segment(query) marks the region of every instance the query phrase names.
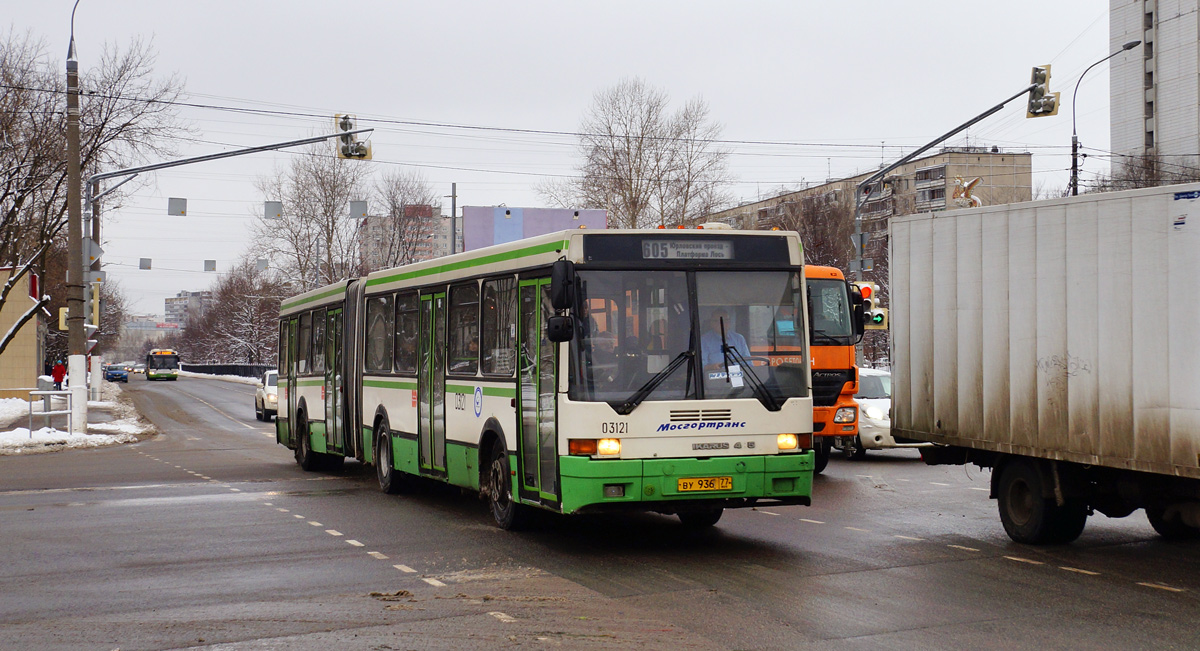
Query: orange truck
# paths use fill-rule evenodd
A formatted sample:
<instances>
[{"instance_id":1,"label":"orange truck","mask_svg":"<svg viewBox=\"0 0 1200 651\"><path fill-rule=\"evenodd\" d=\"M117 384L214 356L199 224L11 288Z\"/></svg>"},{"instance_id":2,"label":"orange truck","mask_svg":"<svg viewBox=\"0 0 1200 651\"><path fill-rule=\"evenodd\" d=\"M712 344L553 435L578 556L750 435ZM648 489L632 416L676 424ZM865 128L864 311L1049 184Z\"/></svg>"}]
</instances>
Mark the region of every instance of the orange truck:
<instances>
[{"instance_id":1,"label":"orange truck","mask_svg":"<svg viewBox=\"0 0 1200 651\"><path fill-rule=\"evenodd\" d=\"M831 449L838 443L850 441L853 446L858 440L859 411L854 396L858 390L855 345L864 332L862 299L857 288L846 280L839 268L805 265L808 298L809 330L813 400L813 445L816 455L815 472L821 472L827 465Z\"/></svg>"}]
</instances>

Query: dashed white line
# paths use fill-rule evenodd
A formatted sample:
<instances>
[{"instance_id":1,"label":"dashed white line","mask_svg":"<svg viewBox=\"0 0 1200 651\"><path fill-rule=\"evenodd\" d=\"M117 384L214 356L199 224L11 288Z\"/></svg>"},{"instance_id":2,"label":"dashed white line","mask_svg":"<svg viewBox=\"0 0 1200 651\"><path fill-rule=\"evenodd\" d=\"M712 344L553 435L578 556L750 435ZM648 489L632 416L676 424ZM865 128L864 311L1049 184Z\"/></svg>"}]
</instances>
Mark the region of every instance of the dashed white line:
<instances>
[{"instance_id":1,"label":"dashed white line","mask_svg":"<svg viewBox=\"0 0 1200 651\"><path fill-rule=\"evenodd\" d=\"M328 529L324 531L330 535L340 537L344 535L340 532L336 530L332 529Z\"/></svg>"},{"instance_id":2,"label":"dashed white line","mask_svg":"<svg viewBox=\"0 0 1200 651\"><path fill-rule=\"evenodd\" d=\"M267 506L273 506L273 503L264 502L264 505Z\"/></svg>"},{"instance_id":3,"label":"dashed white line","mask_svg":"<svg viewBox=\"0 0 1200 651\"><path fill-rule=\"evenodd\" d=\"M1186 591L1183 589L1177 588L1160 584L1151 583L1147 582L1138 582L1137 584L1142 586L1171 592L1180 593Z\"/></svg>"},{"instance_id":4,"label":"dashed white line","mask_svg":"<svg viewBox=\"0 0 1200 651\"><path fill-rule=\"evenodd\" d=\"M382 553L375 551L371 551L367 554L377 559L384 560L389 558L388 556Z\"/></svg>"},{"instance_id":5,"label":"dashed white line","mask_svg":"<svg viewBox=\"0 0 1200 651\"><path fill-rule=\"evenodd\" d=\"M299 519L306 519L306 516L305 516L298 514L293 514L293 517Z\"/></svg>"},{"instance_id":6,"label":"dashed white line","mask_svg":"<svg viewBox=\"0 0 1200 651\"><path fill-rule=\"evenodd\" d=\"M308 524L309 524L316 527L320 527L325 526L320 523L315 521L309 521Z\"/></svg>"},{"instance_id":7,"label":"dashed white line","mask_svg":"<svg viewBox=\"0 0 1200 651\"><path fill-rule=\"evenodd\" d=\"M965 551L976 552L980 551L979 549L953 544L947 544L948 547Z\"/></svg>"},{"instance_id":8,"label":"dashed white line","mask_svg":"<svg viewBox=\"0 0 1200 651\"><path fill-rule=\"evenodd\" d=\"M1071 572L1092 576L1098 576L1100 573L1093 571L1086 570L1067 566L1060 566L1060 569Z\"/></svg>"},{"instance_id":9,"label":"dashed white line","mask_svg":"<svg viewBox=\"0 0 1200 651\"><path fill-rule=\"evenodd\" d=\"M364 544L356 540L352 539L348 539L344 542L353 546L359 547L363 547L365 545Z\"/></svg>"},{"instance_id":10,"label":"dashed white line","mask_svg":"<svg viewBox=\"0 0 1200 651\"><path fill-rule=\"evenodd\" d=\"M277 508L276 510L280 512L285 512L283 513L289 512L289 509L283 508Z\"/></svg>"},{"instance_id":11,"label":"dashed white line","mask_svg":"<svg viewBox=\"0 0 1200 651\"><path fill-rule=\"evenodd\" d=\"M917 537L908 536L902 535L896 535L893 537L900 539L915 541L924 541L925 539Z\"/></svg>"},{"instance_id":12,"label":"dashed white line","mask_svg":"<svg viewBox=\"0 0 1200 651\"><path fill-rule=\"evenodd\" d=\"M200 478L206 480L211 480L211 477L202 475L199 475Z\"/></svg>"},{"instance_id":13,"label":"dashed white line","mask_svg":"<svg viewBox=\"0 0 1200 651\"><path fill-rule=\"evenodd\" d=\"M853 531L862 532L870 532L870 530L866 529L858 528L854 527L846 526L845 529Z\"/></svg>"},{"instance_id":14,"label":"dashed white line","mask_svg":"<svg viewBox=\"0 0 1200 651\"><path fill-rule=\"evenodd\" d=\"M412 568L406 565L401 564L392 565L394 568L406 573L414 573L417 571Z\"/></svg>"},{"instance_id":15,"label":"dashed white line","mask_svg":"<svg viewBox=\"0 0 1200 651\"><path fill-rule=\"evenodd\" d=\"M1004 556L1004 558L1014 561L1028 564L1037 565L1043 565L1043 562L1025 558L1012 556Z\"/></svg>"},{"instance_id":16,"label":"dashed white line","mask_svg":"<svg viewBox=\"0 0 1200 651\"><path fill-rule=\"evenodd\" d=\"M511 616L499 611L488 612L489 615L494 617L500 621L504 623L513 623L517 620Z\"/></svg>"},{"instance_id":17,"label":"dashed white line","mask_svg":"<svg viewBox=\"0 0 1200 651\"><path fill-rule=\"evenodd\" d=\"M759 512L765 514L774 516L778 516L782 514L763 510L759 510Z\"/></svg>"},{"instance_id":18,"label":"dashed white line","mask_svg":"<svg viewBox=\"0 0 1200 651\"><path fill-rule=\"evenodd\" d=\"M243 492L239 489L235 488L230 488L230 491L233 492Z\"/></svg>"},{"instance_id":19,"label":"dashed white line","mask_svg":"<svg viewBox=\"0 0 1200 651\"><path fill-rule=\"evenodd\" d=\"M929 482L930 484L938 486L950 486L951 484L939 482Z\"/></svg>"},{"instance_id":20,"label":"dashed white line","mask_svg":"<svg viewBox=\"0 0 1200 651\"><path fill-rule=\"evenodd\" d=\"M968 490L981 491L986 492L990 492L990 488L974 487L968 487Z\"/></svg>"},{"instance_id":21,"label":"dashed white line","mask_svg":"<svg viewBox=\"0 0 1200 651\"><path fill-rule=\"evenodd\" d=\"M804 518L800 518L799 521L815 524L823 524L826 522L817 520Z\"/></svg>"},{"instance_id":22,"label":"dashed white line","mask_svg":"<svg viewBox=\"0 0 1200 651\"><path fill-rule=\"evenodd\" d=\"M436 579L432 578L422 578L422 580L430 585L437 587L445 587L446 584Z\"/></svg>"}]
</instances>

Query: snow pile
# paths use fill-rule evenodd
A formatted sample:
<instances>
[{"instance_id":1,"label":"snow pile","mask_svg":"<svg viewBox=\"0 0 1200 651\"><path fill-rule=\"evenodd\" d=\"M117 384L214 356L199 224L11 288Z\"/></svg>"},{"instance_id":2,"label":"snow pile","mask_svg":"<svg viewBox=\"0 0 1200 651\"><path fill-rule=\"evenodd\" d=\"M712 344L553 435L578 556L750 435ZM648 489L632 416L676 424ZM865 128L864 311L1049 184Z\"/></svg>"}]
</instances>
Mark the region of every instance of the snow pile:
<instances>
[{"instance_id":1,"label":"snow pile","mask_svg":"<svg viewBox=\"0 0 1200 651\"><path fill-rule=\"evenodd\" d=\"M64 449L96 447L134 442L138 439L135 433L101 434L75 434L55 430L51 428L44 428L31 432L25 427L6 432L0 432L0 455L16 455L37 452L54 451ZM102 425L91 425L88 429L99 429Z\"/></svg>"},{"instance_id":2,"label":"snow pile","mask_svg":"<svg viewBox=\"0 0 1200 651\"><path fill-rule=\"evenodd\" d=\"M134 442L153 431L153 427L139 421L139 415L131 404L119 400L120 389L107 381L102 388L102 401L88 401L89 410L103 410L113 414L115 420L105 423L88 423L88 434L75 434L46 427L31 432L27 427L21 427L8 431L0 431L0 455L16 455L79 448L87 448ZM21 399L0 399L0 423L24 422L28 425L29 402ZM41 404L39 400L33 405L35 413L41 412ZM55 404L53 409L65 409L65 405ZM34 422L44 421L35 415Z\"/></svg>"},{"instance_id":3,"label":"snow pile","mask_svg":"<svg viewBox=\"0 0 1200 651\"><path fill-rule=\"evenodd\" d=\"M259 378L255 378L233 375L220 375L204 374L195 372L179 370L177 374L181 377L189 377L207 379L213 379L238 383L254 385L258 384Z\"/></svg>"}]
</instances>

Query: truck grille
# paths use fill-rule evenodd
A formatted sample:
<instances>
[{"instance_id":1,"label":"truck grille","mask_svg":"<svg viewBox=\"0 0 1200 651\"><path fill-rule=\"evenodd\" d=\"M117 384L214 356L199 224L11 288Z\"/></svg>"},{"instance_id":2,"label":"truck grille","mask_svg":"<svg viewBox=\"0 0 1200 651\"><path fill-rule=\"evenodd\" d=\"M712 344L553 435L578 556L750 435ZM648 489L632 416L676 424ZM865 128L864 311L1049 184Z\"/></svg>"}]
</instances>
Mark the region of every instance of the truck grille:
<instances>
[{"instance_id":1,"label":"truck grille","mask_svg":"<svg viewBox=\"0 0 1200 651\"><path fill-rule=\"evenodd\" d=\"M853 369L845 370L812 370L813 396L813 405L822 407L834 406L845 384L853 381L854 375Z\"/></svg>"}]
</instances>

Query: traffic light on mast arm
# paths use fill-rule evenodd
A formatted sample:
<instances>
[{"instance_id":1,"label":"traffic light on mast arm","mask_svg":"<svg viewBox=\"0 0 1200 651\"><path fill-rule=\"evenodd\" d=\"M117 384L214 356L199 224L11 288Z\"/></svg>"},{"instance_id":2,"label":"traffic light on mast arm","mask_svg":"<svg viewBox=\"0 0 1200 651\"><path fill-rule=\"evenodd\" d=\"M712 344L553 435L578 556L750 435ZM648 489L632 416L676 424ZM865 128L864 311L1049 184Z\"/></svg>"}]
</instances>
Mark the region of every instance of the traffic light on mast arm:
<instances>
[{"instance_id":1,"label":"traffic light on mast arm","mask_svg":"<svg viewBox=\"0 0 1200 651\"><path fill-rule=\"evenodd\" d=\"M1058 111L1060 92L1049 93L1049 82L1051 75L1051 66L1048 64L1044 66L1036 66L1032 68L1031 83L1034 87L1029 92L1027 118L1050 116L1056 115Z\"/></svg>"},{"instance_id":2,"label":"traffic light on mast arm","mask_svg":"<svg viewBox=\"0 0 1200 651\"><path fill-rule=\"evenodd\" d=\"M867 330L886 330L888 326L888 310L880 305L880 297L877 284L868 282L856 283L862 298L862 310L864 323L863 327Z\"/></svg>"},{"instance_id":3,"label":"traffic light on mast arm","mask_svg":"<svg viewBox=\"0 0 1200 651\"><path fill-rule=\"evenodd\" d=\"M337 154L340 159L370 160L372 156L371 146L369 142L362 142L357 139L357 135L349 133L357 129L355 116L346 114L336 114L335 119L335 127L338 131L344 133L338 139L336 143Z\"/></svg>"}]
</instances>

